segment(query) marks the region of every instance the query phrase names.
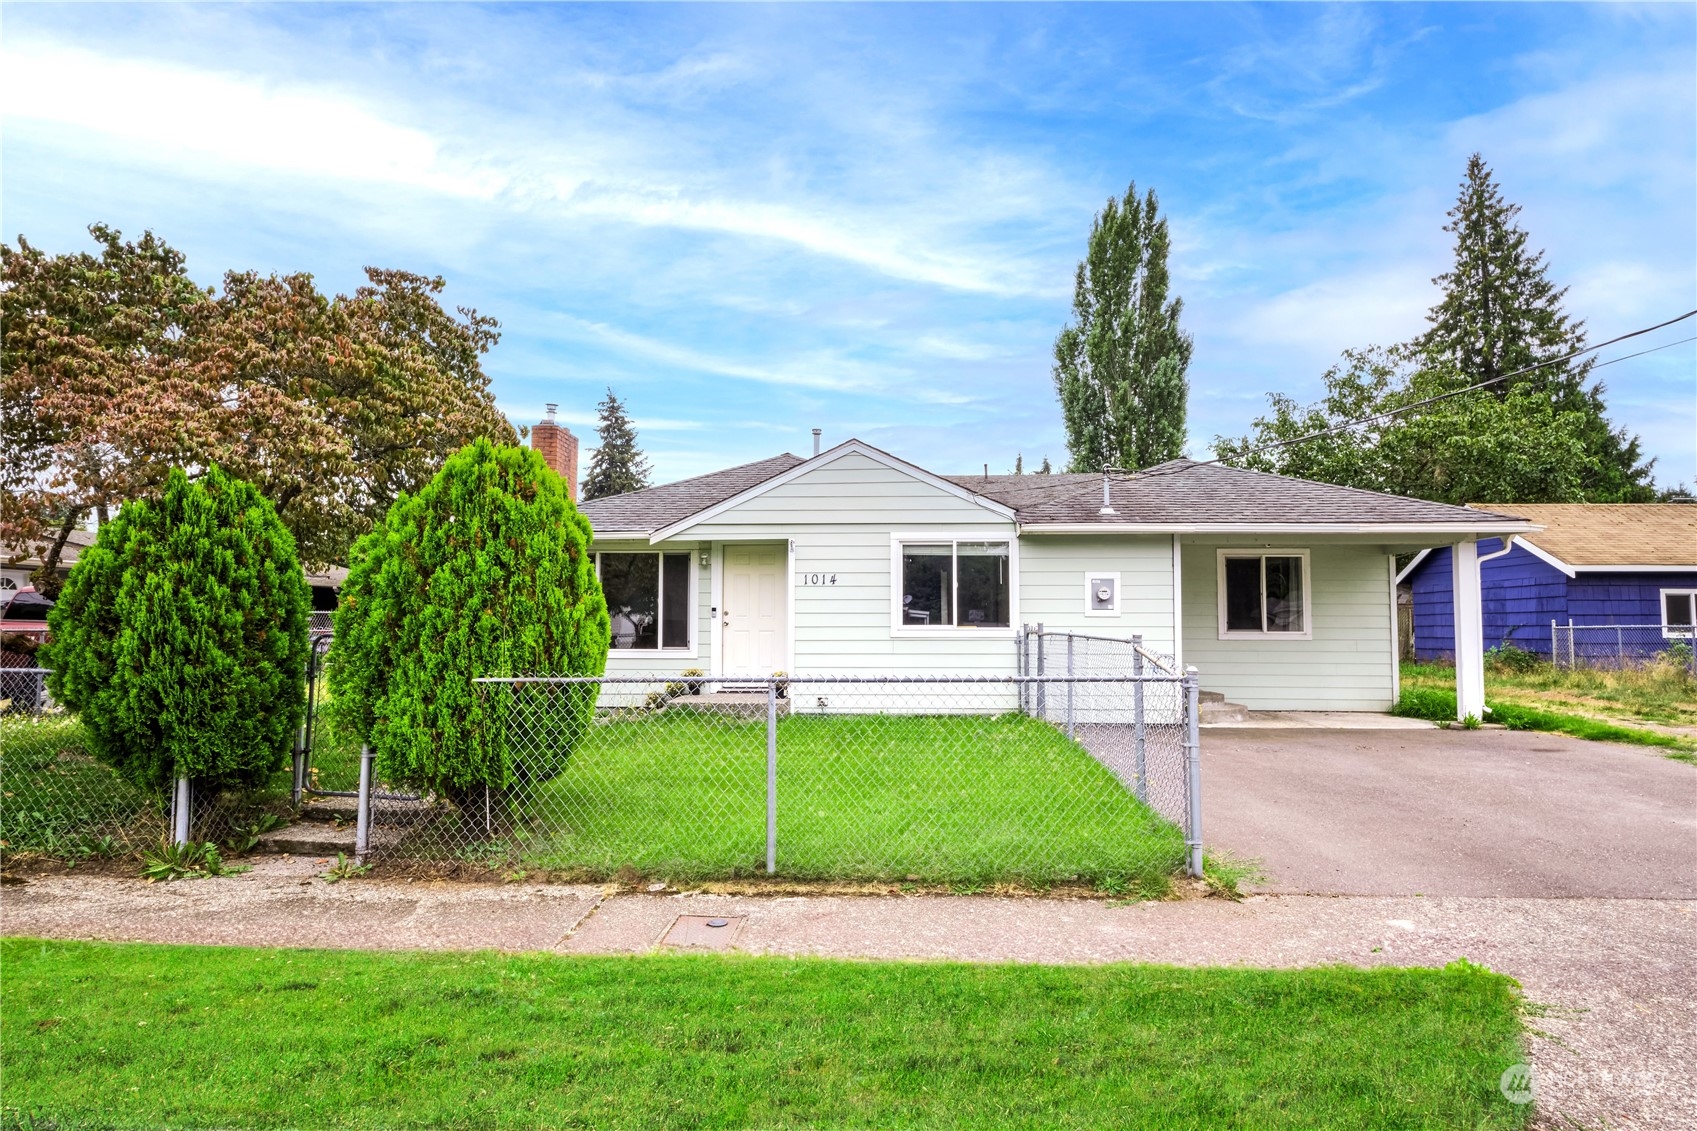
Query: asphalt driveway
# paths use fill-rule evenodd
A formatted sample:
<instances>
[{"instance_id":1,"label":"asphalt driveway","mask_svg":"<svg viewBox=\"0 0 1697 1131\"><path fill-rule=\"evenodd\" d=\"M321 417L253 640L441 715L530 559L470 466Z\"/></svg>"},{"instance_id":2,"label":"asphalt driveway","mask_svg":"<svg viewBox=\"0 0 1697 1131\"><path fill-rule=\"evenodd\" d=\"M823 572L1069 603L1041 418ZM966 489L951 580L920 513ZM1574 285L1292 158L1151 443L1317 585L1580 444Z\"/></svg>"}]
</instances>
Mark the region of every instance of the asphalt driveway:
<instances>
[{"instance_id":1,"label":"asphalt driveway","mask_svg":"<svg viewBox=\"0 0 1697 1131\"><path fill-rule=\"evenodd\" d=\"M1697 768L1640 748L1530 732L1494 731L1209 728L1203 732L1204 837L1210 847L1261 860L1267 877L1260 890L1287 893L1453 896L1697 898Z\"/></svg>"}]
</instances>

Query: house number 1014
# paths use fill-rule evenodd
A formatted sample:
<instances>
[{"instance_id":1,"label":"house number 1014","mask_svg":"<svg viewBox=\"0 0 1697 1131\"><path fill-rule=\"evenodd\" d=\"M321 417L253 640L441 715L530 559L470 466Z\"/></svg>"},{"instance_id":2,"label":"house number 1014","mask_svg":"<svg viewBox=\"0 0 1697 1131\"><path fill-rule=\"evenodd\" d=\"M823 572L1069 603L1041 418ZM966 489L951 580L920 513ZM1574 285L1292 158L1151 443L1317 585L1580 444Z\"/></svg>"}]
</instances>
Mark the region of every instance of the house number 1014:
<instances>
[{"instance_id":1,"label":"house number 1014","mask_svg":"<svg viewBox=\"0 0 1697 1131\"><path fill-rule=\"evenodd\" d=\"M837 575L833 573L804 573L802 577L803 584L809 586L834 586L837 582Z\"/></svg>"}]
</instances>

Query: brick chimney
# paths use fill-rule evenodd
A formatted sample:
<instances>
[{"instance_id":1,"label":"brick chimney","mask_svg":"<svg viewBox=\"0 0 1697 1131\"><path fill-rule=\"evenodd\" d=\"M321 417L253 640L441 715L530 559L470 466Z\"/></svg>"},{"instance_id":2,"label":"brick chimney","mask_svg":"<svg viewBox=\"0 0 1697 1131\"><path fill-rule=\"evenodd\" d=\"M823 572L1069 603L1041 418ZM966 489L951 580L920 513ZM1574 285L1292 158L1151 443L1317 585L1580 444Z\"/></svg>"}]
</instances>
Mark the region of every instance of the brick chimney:
<instances>
[{"instance_id":1,"label":"brick chimney","mask_svg":"<svg viewBox=\"0 0 1697 1131\"><path fill-rule=\"evenodd\" d=\"M531 446L541 453L546 463L566 479L570 496L575 502L578 496L578 440L570 430L556 423L557 404L546 404L546 419L531 428Z\"/></svg>"}]
</instances>

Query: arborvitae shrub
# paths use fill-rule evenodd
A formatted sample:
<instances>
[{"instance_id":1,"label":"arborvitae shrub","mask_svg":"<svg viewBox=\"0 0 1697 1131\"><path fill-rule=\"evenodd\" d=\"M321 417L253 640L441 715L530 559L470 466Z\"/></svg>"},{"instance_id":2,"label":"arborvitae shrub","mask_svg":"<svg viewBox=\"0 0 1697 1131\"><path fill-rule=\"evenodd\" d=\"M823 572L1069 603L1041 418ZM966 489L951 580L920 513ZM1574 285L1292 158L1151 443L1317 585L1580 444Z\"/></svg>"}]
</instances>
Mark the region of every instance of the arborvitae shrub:
<instances>
[{"instance_id":1,"label":"arborvitae shrub","mask_svg":"<svg viewBox=\"0 0 1697 1131\"><path fill-rule=\"evenodd\" d=\"M558 773L594 711L594 686L555 695L527 728L526 708L543 706L507 685L476 685L479 676L525 674L602 675L610 642L607 606L588 550L592 529L571 500L565 481L532 449L493 445L482 438L449 458L429 485L396 501L381 525L356 543L335 618L335 635L330 658L330 688L338 717L374 749L378 777L435 791L462 804L483 804L487 789L499 794L516 781L545 779Z\"/></svg>"},{"instance_id":2,"label":"arborvitae shrub","mask_svg":"<svg viewBox=\"0 0 1697 1131\"><path fill-rule=\"evenodd\" d=\"M176 776L188 776L201 788L256 787L284 766L303 716L310 599L293 540L268 501L252 486L213 467L197 482L178 469L170 473L161 499L127 503L74 565L49 620L51 640L41 654L52 693L81 716L91 751L140 787L163 791Z\"/></svg>"}]
</instances>

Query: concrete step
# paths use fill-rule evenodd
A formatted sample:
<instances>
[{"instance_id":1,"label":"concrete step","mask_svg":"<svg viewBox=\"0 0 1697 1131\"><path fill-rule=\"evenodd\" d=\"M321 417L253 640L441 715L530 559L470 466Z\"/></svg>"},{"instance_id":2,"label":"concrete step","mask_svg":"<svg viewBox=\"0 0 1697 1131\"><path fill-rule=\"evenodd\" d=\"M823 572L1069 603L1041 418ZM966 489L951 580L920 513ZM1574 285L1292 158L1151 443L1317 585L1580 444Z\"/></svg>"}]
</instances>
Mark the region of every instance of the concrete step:
<instances>
[{"instance_id":1,"label":"concrete step","mask_svg":"<svg viewBox=\"0 0 1697 1131\"><path fill-rule=\"evenodd\" d=\"M266 853L326 857L333 857L338 853L353 854L355 845L355 827L350 824L338 829L330 823L313 821L299 823L262 835L254 851Z\"/></svg>"},{"instance_id":2,"label":"concrete step","mask_svg":"<svg viewBox=\"0 0 1697 1131\"><path fill-rule=\"evenodd\" d=\"M1204 697L1199 704L1199 724L1204 726L1218 723L1241 722L1248 720L1248 711L1242 705L1226 702L1222 694L1212 693L1219 697L1211 700ZM1210 694L1204 691L1203 696Z\"/></svg>"}]
</instances>

